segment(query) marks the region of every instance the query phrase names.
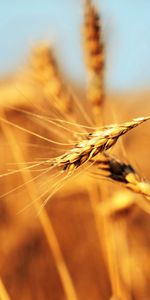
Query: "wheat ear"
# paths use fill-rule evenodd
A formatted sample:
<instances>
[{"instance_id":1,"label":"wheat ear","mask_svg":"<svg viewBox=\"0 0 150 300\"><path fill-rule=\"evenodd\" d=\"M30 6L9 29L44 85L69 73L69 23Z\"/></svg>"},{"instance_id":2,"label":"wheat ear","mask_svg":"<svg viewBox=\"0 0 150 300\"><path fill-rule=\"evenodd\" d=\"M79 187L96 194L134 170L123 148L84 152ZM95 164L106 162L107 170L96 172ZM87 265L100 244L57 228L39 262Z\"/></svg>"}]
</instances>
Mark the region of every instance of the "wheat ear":
<instances>
[{"instance_id":1,"label":"wheat ear","mask_svg":"<svg viewBox=\"0 0 150 300\"><path fill-rule=\"evenodd\" d=\"M119 137L123 135L129 131L133 128L150 119L150 117L140 117L142 118L133 119L132 121L121 124L114 124L110 126L102 128L104 129L98 130L97 130L92 133L89 133L85 138L85 139L78 143L70 150L64 154L52 160L52 164L57 167L61 167L65 170L71 171L77 168L82 165L82 164L87 162L94 157L99 153L101 153L111 148L117 141ZM47 161L51 163L51 160Z\"/></svg>"},{"instance_id":2,"label":"wheat ear","mask_svg":"<svg viewBox=\"0 0 150 300\"><path fill-rule=\"evenodd\" d=\"M99 171L99 175L101 175L104 177L123 184L125 187L131 190L136 193L138 193L142 195L147 199L150 201L150 184L147 182L145 182L131 165L132 164L127 164L103 152L103 156L101 160L97 159L94 163L94 164Z\"/></svg>"},{"instance_id":3,"label":"wheat ear","mask_svg":"<svg viewBox=\"0 0 150 300\"><path fill-rule=\"evenodd\" d=\"M31 59L32 72L33 76L42 87L45 95L47 99L55 99L52 104L53 105L59 109L65 112L67 112L71 111L73 104L72 97L69 92L63 81L54 53L50 47L46 44L39 44L33 51Z\"/></svg>"},{"instance_id":4,"label":"wheat ear","mask_svg":"<svg viewBox=\"0 0 150 300\"><path fill-rule=\"evenodd\" d=\"M102 106L104 98L104 71L105 63L104 46L102 37L102 33L100 17L98 12L96 8L90 0L85 0L85 13L83 29L83 39L85 59L86 64L88 71L88 81L87 96L90 101L92 105L94 120L98 125L101 120L101 114Z\"/></svg>"}]
</instances>

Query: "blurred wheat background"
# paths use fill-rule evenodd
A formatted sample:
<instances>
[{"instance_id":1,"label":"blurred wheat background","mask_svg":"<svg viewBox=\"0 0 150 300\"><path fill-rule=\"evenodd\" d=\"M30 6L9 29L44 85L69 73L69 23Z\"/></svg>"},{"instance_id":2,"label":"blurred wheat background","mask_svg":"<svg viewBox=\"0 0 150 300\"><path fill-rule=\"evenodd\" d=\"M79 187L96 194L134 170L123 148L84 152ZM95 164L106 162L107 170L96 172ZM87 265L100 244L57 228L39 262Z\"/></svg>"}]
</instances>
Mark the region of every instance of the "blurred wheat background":
<instances>
[{"instance_id":1,"label":"blurred wheat background","mask_svg":"<svg viewBox=\"0 0 150 300\"><path fill-rule=\"evenodd\" d=\"M135 48L131 50L134 29L130 21L134 15L136 24L148 9L148 4L137 2L137 16L132 3L120 6L115 0L113 8L118 13L113 20L112 5L103 1L63 1L59 3L34 2L31 6L29 19L25 19L28 12L27 6L29 2L23 2L24 14L18 1L1 3L4 14L1 23L1 39L2 49L0 61L1 70L0 91L0 220L0 300L113 300L150 300L150 262L149 258L150 240L150 203L150 184L149 152L150 142L149 135L150 123L146 122L128 133L115 140L106 124L124 124L112 126L113 134L123 135L118 130L124 129L126 122L139 117L150 116L149 89L150 79L146 54L139 58L140 49L148 49L147 35L138 35L139 40L134 40ZM122 29L128 23L127 31L129 36L128 47L124 47L125 39L118 39L117 45L114 27L118 28L117 22L119 14L129 22L122 23ZM106 129L107 145L91 146L90 141L94 141L98 134L103 136ZM66 34L60 31L60 42L54 43L59 23ZM144 25L137 27L144 31L148 22L146 13ZM25 21L24 33L21 26L19 26L24 15ZM80 20L76 27L71 27L77 16ZM6 30L7 25L13 21L15 26ZM65 53L67 40L72 47ZM47 25L52 24L42 35L42 31ZM44 16L42 21L34 23L39 17ZM16 39L17 34L25 38ZM127 7L131 9L128 17ZM120 52L116 51L119 43ZM30 37L27 33L30 26ZM117 55L114 61L115 49ZM123 34L123 30L117 31ZM123 48L122 57L120 53Z\"/></svg>"}]
</instances>

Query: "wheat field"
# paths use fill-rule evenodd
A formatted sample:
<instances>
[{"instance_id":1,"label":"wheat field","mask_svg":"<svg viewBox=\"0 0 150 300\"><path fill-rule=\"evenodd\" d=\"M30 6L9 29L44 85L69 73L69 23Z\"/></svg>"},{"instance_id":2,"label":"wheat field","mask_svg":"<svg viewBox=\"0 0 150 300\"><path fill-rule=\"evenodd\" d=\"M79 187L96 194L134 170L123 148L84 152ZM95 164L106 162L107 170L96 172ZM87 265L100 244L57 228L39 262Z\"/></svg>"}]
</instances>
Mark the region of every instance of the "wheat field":
<instances>
[{"instance_id":1,"label":"wheat field","mask_svg":"<svg viewBox=\"0 0 150 300\"><path fill-rule=\"evenodd\" d=\"M150 132L150 111L148 102L149 93L118 94L108 93L105 87L105 46L103 40L100 12L91 0L85 0L83 7L83 17L82 42L85 65L87 72L87 86L82 90L70 85L66 79L66 74L61 72L53 50L46 44L41 41L33 50L24 69L20 72L16 72L11 78L1 80L0 85L0 188L0 300L146 300L150 299L150 262L149 258L150 242L149 228L150 224L150 170L149 166Z\"/></svg>"}]
</instances>

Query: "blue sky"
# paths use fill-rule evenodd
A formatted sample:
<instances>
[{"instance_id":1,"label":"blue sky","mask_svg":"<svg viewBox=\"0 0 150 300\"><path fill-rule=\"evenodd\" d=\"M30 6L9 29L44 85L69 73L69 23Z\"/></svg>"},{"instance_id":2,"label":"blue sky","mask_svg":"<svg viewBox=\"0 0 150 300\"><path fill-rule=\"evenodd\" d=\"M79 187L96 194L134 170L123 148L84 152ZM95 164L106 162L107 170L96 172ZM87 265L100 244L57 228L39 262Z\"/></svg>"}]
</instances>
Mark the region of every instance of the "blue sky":
<instances>
[{"instance_id":1,"label":"blue sky","mask_svg":"<svg viewBox=\"0 0 150 300\"><path fill-rule=\"evenodd\" d=\"M85 68L83 62L83 56L81 44L81 27L83 14L82 7L82 0L12 0L1 0L0 5L1 16L0 21L0 76L7 74L19 68L24 64L31 49L38 41L48 41L55 49L61 65L65 70L68 76L76 80L81 84L85 84ZM150 84L150 0L100 0L94 0L102 14L104 37L106 44L107 67L106 72L106 80L107 88L115 90L123 90L149 88Z\"/></svg>"}]
</instances>

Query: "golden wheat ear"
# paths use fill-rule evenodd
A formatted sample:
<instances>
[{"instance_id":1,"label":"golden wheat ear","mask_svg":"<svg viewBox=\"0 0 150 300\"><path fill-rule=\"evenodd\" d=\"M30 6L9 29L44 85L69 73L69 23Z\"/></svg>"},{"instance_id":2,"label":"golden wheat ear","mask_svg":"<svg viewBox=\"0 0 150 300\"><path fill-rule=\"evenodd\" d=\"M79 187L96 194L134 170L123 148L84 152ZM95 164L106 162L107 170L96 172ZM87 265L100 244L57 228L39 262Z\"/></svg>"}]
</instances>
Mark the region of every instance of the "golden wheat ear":
<instances>
[{"instance_id":1,"label":"golden wheat ear","mask_svg":"<svg viewBox=\"0 0 150 300\"><path fill-rule=\"evenodd\" d=\"M104 99L104 73L105 63L104 46L102 36L102 32L100 18L99 14L96 8L92 3L92 1L86 0L85 3L85 12L83 30L83 40L85 60L88 72L88 78L87 97L92 104L93 112L94 119L97 124L100 124L101 120L101 107L103 103Z\"/></svg>"},{"instance_id":2,"label":"golden wheat ear","mask_svg":"<svg viewBox=\"0 0 150 300\"><path fill-rule=\"evenodd\" d=\"M35 80L40 84L43 89L44 94L47 100L48 99L49 99L52 105L60 110L67 113L71 111L73 106L72 96L70 94L64 82L57 62L54 54L55 54L53 50L46 44L43 43L37 46L33 50L31 57L31 61L32 75Z\"/></svg>"},{"instance_id":3,"label":"golden wheat ear","mask_svg":"<svg viewBox=\"0 0 150 300\"><path fill-rule=\"evenodd\" d=\"M103 153L103 156L101 160L97 159L94 163L96 170L94 173L105 178L110 179L115 182L121 183L122 184L127 188L136 193L143 195L146 199L150 201L150 183L143 181L143 180L132 166L133 165L127 164L105 153Z\"/></svg>"},{"instance_id":4,"label":"golden wheat ear","mask_svg":"<svg viewBox=\"0 0 150 300\"><path fill-rule=\"evenodd\" d=\"M140 117L142 118L133 119L132 121L121 124L115 124L100 130L98 130L85 136L85 139L80 142L79 142L70 150L64 154L51 160L51 162L54 166L64 168L62 169L71 171L81 166L90 160L97 155L97 154L102 153L109 149L117 142L118 138L137 126L146 121L150 119L150 117Z\"/></svg>"}]
</instances>

